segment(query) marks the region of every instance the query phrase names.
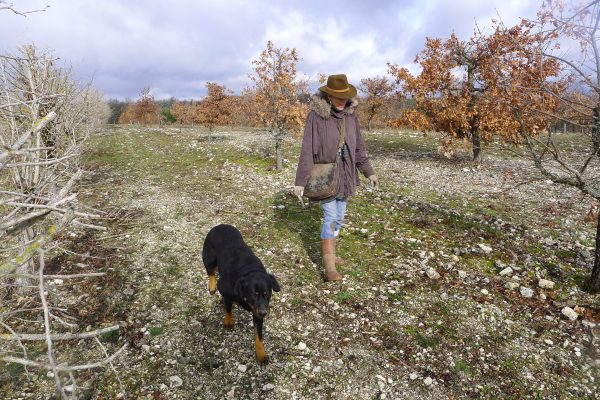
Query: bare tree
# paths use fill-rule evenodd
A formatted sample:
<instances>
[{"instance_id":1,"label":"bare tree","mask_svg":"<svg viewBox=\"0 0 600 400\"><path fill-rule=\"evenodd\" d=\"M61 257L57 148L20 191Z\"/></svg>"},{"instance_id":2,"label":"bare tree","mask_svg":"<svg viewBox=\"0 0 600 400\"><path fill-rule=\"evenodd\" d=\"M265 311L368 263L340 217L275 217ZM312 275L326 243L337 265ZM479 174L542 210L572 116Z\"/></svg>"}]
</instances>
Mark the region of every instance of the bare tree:
<instances>
[{"instance_id":1,"label":"bare tree","mask_svg":"<svg viewBox=\"0 0 600 400\"><path fill-rule=\"evenodd\" d=\"M540 74L558 64L561 74L554 80L543 79L538 87L524 84L517 88L519 93L529 93L533 96L549 96L559 104L556 108L537 107L532 111L577 128L573 134L582 149L586 149L584 153L575 155L561 144L560 137L548 130L544 135L537 137L522 129L521 134L534 164L545 177L556 183L573 187L597 200L600 200L600 51L598 46L600 21L600 0L595 0L566 5L561 2L548 2L538 14L538 20L529 22L539 28L539 34L545 36L540 45L530 51L531 57L542 60L538 69L532 73ZM595 259L591 276L588 282L588 289L593 292L600 292L600 215L596 215L597 229L595 245ZM560 45L565 42L577 43L578 49L563 50Z\"/></svg>"},{"instance_id":2,"label":"bare tree","mask_svg":"<svg viewBox=\"0 0 600 400\"><path fill-rule=\"evenodd\" d=\"M35 10L21 11L14 8L13 3L8 3L7 1L1 0L0 1L0 11L10 11L14 13L15 14L23 16L27 16L27 14L46 11L50 6L46 5L44 8Z\"/></svg>"},{"instance_id":3,"label":"bare tree","mask_svg":"<svg viewBox=\"0 0 600 400\"><path fill-rule=\"evenodd\" d=\"M56 350L53 346L53 341L71 337L95 337L106 330L82 333L55 333L60 328L72 329L74 325L52 312L51 289L46 285L45 260L48 253L52 253L55 238L66 230L78 227L104 229L89 222L100 217L100 212L85 210L78 204L74 188L83 174L79 161L83 142L108 119L108 108L99 93L89 86L81 87L71 79L69 70L56 66L56 61L50 53L37 50L34 45L21 47L17 54L0 56L0 189L0 235L2 260L0 264L0 287L5 294L2 299L2 309L11 311L0 313L0 325L8 334L0 336L0 359L27 366L52 370L57 390L62 399L78 397L74 371L110 364L115 354L99 362L70 366L56 363ZM46 362L30 358L25 342L29 340L44 341L47 349ZM42 319L44 328L44 333L23 332L34 327L20 323L23 318ZM104 274L90 273L77 276L100 276ZM65 385L69 385L70 391L65 391ZM118 325L109 328L116 331ZM22 357L14 356L22 351Z\"/></svg>"}]
</instances>

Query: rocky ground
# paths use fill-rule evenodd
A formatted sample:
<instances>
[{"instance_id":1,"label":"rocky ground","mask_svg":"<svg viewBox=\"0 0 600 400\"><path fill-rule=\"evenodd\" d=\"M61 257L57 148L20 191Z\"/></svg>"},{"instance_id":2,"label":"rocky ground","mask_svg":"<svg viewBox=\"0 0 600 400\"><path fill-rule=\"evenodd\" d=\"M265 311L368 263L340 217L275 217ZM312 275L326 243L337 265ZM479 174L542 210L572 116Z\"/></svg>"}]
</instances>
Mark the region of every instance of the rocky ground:
<instances>
[{"instance_id":1,"label":"rocky ground","mask_svg":"<svg viewBox=\"0 0 600 400\"><path fill-rule=\"evenodd\" d=\"M78 318L81 328L121 324L120 332L101 338L109 352L128 344L111 368L80 373L77 378L86 399L326 399L599 398L600 360L600 297L583 293L580 286L591 269L595 223L584 220L591 201L574 191L543 180L529 164L496 146L486 149L486 160L479 166L463 159L447 160L437 155L435 141L409 132L367 134L367 145L382 186L377 192L365 187L349 203L346 226L339 240L339 254L347 260L340 270L346 276L341 284L322 281L319 248L320 209L313 205L303 207L291 193L299 144L292 141L285 151L284 171L273 171L271 143L263 132L223 131L210 135L198 129L148 129L112 127L90 141L85 163L89 172L79 192L80 202L110 212L107 233L73 232L62 239L64 247L96 258L61 254L49 268L52 272L105 271L107 277L77 283L53 282L48 296ZM223 313L219 295L209 296L201 255L202 240L210 228L219 223L234 223L283 288L273 296L264 339L272 363L262 368L255 363L251 316L242 310L235 309L236 326L231 332L222 328ZM2 398L16 399L51 398L53 381L46 372L24 371L8 364L0 377ZM98 349L83 343L60 342L58 349L64 360L99 358Z\"/></svg>"}]
</instances>

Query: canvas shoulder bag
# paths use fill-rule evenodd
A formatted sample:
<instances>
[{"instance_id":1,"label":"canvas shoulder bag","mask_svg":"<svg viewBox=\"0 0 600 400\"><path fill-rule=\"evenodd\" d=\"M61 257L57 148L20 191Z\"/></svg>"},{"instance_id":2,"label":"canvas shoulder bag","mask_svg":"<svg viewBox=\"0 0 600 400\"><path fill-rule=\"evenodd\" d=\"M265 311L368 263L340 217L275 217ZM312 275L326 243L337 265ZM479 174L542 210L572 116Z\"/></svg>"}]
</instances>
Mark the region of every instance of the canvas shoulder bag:
<instances>
[{"instance_id":1,"label":"canvas shoulder bag","mask_svg":"<svg viewBox=\"0 0 600 400\"><path fill-rule=\"evenodd\" d=\"M333 163L324 163L314 164L311 170L308 182L304 189L304 196L308 197L310 201L321 202L332 200L339 193L341 184L340 168L341 156L344 144L344 140L346 120L345 115L342 119L342 123L340 131L340 140L335 160Z\"/></svg>"}]
</instances>

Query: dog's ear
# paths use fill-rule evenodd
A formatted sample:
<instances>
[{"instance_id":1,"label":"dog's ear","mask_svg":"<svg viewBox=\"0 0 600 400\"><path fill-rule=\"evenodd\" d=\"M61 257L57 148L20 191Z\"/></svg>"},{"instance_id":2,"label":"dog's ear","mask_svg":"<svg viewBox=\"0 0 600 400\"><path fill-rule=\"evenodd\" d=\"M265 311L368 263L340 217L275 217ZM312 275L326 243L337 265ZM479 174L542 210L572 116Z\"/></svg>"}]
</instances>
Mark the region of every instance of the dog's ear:
<instances>
[{"instance_id":1,"label":"dog's ear","mask_svg":"<svg viewBox=\"0 0 600 400\"><path fill-rule=\"evenodd\" d=\"M271 278L272 289L273 291L278 292L281 290L279 284L276 279L274 275L270 274L269 273L270 280Z\"/></svg>"},{"instance_id":2,"label":"dog's ear","mask_svg":"<svg viewBox=\"0 0 600 400\"><path fill-rule=\"evenodd\" d=\"M245 284L245 279L242 277L237 280L234 286L234 294L237 298L242 299L244 295L244 289L243 291Z\"/></svg>"}]
</instances>

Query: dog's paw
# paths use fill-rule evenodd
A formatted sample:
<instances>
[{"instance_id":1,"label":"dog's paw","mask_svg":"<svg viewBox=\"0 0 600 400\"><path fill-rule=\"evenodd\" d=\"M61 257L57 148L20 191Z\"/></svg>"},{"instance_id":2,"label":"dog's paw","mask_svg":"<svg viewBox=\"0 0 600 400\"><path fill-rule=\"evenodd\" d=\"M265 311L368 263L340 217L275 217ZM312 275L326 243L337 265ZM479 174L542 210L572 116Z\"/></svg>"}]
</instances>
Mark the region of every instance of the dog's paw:
<instances>
[{"instance_id":1,"label":"dog's paw","mask_svg":"<svg viewBox=\"0 0 600 400\"><path fill-rule=\"evenodd\" d=\"M208 287L209 291L210 294L213 295L216 293L217 285L216 277L214 274L210 274L209 277Z\"/></svg>"},{"instance_id":2,"label":"dog's paw","mask_svg":"<svg viewBox=\"0 0 600 400\"><path fill-rule=\"evenodd\" d=\"M224 323L224 327L227 329L233 329L234 327L234 321L233 317L231 313L227 313L225 314Z\"/></svg>"},{"instance_id":3,"label":"dog's paw","mask_svg":"<svg viewBox=\"0 0 600 400\"><path fill-rule=\"evenodd\" d=\"M269 364L269 356L266 354L262 355L257 355L256 357L257 361L260 366L267 366L265 365Z\"/></svg>"},{"instance_id":4,"label":"dog's paw","mask_svg":"<svg viewBox=\"0 0 600 400\"><path fill-rule=\"evenodd\" d=\"M234 328L234 323L232 322L230 323L224 323L224 325L225 329L229 330L233 330Z\"/></svg>"}]
</instances>

